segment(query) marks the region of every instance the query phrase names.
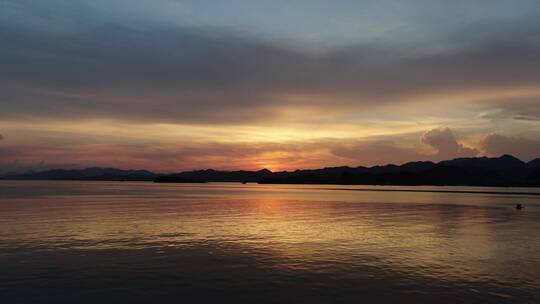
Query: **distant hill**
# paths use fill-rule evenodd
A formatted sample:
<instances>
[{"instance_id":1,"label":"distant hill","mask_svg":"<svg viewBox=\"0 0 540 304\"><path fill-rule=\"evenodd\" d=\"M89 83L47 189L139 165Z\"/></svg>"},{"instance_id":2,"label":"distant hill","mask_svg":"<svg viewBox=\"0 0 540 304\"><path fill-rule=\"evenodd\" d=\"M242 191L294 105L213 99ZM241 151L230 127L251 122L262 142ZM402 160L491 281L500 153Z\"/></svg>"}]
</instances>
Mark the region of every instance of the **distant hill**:
<instances>
[{"instance_id":1,"label":"distant hill","mask_svg":"<svg viewBox=\"0 0 540 304\"><path fill-rule=\"evenodd\" d=\"M90 168L78 170L70 170L60 169L6 176L5 179L32 180L62 180L153 181L161 183L228 182L255 182L265 184L354 184L377 185L451 185L484 186L521 186L540 187L540 159L536 159L526 163L510 155L504 155L496 158L481 157L473 158L461 158L443 161L436 163L428 161L411 162L401 165L391 165L369 167L335 167L316 169L274 172L265 169L257 171L221 171L212 169L191 171L169 174L158 174L143 170L123 170L111 168Z\"/></svg>"},{"instance_id":2,"label":"distant hill","mask_svg":"<svg viewBox=\"0 0 540 304\"><path fill-rule=\"evenodd\" d=\"M192 180L212 182L255 182L267 184L348 184L385 185L458 185L481 186L540 186L540 158L526 163L510 155L504 155L497 158L480 157L476 158L461 158L443 161L436 163L428 161L411 162L401 165L395 165L375 166L370 168L364 167L334 167L318 169L274 172L265 169L258 171L231 171L201 170L184 172L168 175L167 182Z\"/></svg>"},{"instance_id":3,"label":"distant hill","mask_svg":"<svg viewBox=\"0 0 540 304\"><path fill-rule=\"evenodd\" d=\"M91 167L93 168L79 169L59 169L37 172L32 172L7 176L6 179L27 180L91 180L114 181L153 181L158 175L152 172L144 170L123 170L112 168L105 168Z\"/></svg>"}]
</instances>

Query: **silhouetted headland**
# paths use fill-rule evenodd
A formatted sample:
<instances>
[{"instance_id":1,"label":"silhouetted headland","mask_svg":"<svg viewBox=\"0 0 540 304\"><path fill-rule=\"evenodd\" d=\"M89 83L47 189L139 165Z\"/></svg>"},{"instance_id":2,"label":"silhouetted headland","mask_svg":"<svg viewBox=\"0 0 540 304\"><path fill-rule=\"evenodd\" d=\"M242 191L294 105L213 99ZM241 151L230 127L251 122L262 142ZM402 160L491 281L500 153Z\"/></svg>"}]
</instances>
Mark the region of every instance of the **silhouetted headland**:
<instances>
[{"instance_id":1,"label":"silhouetted headland","mask_svg":"<svg viewBox=\"0 0 540 304\"><path fill-rule=\"evenodd\" d=\"M265 169L257 171L221 171L212 169L189 171L171 174L158 174L143 170L123 170L108 168L91 168L79 170L65 170L61 169L4 176L7 179L30 180L100 180L153 181L161 183L239 182L243 183L252 182L267 184L334 184L357 185L407 185L490 186L540 187L540 159L536 159L526 163L510 155L504 155L496 158L481 157L473 158L461 158L443 161L436 163L429 161L410 162L402 165L395 165L391 164L383 166L365 167L332 167L328 168L275 172Z\"/></svg>"}]
</instances>

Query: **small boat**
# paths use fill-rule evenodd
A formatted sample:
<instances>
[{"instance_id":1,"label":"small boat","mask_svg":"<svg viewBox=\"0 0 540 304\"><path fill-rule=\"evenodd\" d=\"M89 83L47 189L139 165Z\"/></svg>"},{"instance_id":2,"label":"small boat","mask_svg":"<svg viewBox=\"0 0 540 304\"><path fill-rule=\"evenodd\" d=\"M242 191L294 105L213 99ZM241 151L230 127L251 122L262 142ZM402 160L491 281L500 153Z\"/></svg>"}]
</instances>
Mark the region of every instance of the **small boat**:
<instances>
[{"instance_id":1,"label":"small boat","mask_svg":"<svg viewBox=\"0 0 540 304\"><path fill-rule=\"evenodd\" d=\"M523 204L516 204L515 208L518 210L520 210L524 208L522 205Z\"/></svg>"}]
</instances>

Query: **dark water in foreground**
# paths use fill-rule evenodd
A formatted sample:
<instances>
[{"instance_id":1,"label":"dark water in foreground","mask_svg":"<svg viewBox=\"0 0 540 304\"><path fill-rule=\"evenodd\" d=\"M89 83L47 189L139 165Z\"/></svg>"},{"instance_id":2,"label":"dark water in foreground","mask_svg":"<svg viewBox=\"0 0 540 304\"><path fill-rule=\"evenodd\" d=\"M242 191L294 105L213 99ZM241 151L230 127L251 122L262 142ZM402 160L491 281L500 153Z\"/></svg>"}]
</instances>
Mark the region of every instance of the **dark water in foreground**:
<instances>
[{"instance_id":1,"label":"dark water in foreground","mask_svg":"<svg viewBox=\"0 0 540 304\"><path fill-rule=\"evenodd\" d=\"M231 301L257 303L540 303L540 196L507 194L359 191L334 189L443 189L473 191L540 192L534 189L338 186L317 186L214 184L177 184L90 182L26 182L0 181L0 296L3 303L218 302ZM512 207L517 201L527 207L519 212Z\"/></svg>"}]
</instances>

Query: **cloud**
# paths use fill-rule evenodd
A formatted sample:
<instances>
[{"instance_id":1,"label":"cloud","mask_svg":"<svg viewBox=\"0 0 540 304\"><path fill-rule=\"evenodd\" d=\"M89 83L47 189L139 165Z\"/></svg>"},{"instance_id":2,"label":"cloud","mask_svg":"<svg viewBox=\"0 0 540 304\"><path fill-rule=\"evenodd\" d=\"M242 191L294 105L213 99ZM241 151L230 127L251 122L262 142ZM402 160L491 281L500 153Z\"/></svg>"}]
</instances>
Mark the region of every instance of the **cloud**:
<instances>
[{"instance_id":1,"label":"cloud","mask_svg":"<svg viewBox=\"0 0 540 304\"><path fill-rule=\"evenodd\" d=\"M459 143L451 129L447 128L437 128L429 131L423 134L421 138L421 142L430 146L434 148L437 152L436 158L441 159L448 159L460 157L470 157L478 155L479 151L475 149L466 147Z\"/></svg>"},{"instance_id":2,"label":"cloud","mask_svg":"<svg viewBox=\"0 0 540 304\"><path fill-rule=\"evenodd\" d=\"M503 154L510 154L524 160L531 160L536 158L540 158L540 140L535 140L515 137L511 137L497 134L491 134L484 139L482 145L487 154L493 156L499 156Z\"/></svg>"},{"instance_id":3,"label":"cloud","mask_svg":"<svg viewBox=\"0 0 540 304\"><path fill-rule=\"evenodd\" d=\"M238 8L246 5L227 1L211 6L220 18L227 11L233 19L207 23L207 3L195 10L185 1L52 1L6 0L0 11L0 117L2 130L9 130L10 140L3 140L0 153L29 164L38 164L42 160L68 159L74 163L92 165L122 164L126 166L156 168L160 170L218 166L221 162L236 168L263 166L271 162L300 167L346 164L368 165L478 155L478 150L462 145L450 129L430 130L418 141L418 134L411 140L401 136L361 140L356 137L409 131L386 127L395 122L419 123L414 129L467 121L468 132L482 138L498 118L512 118L503 125L508 134L516 134L540 120L540 23L535 16L539 5L533 1L509 6L505 1L466 4L469 17L464 17L461 9L418 1L404 5L394 12L385 4L378 4L386 19L381 19L368 9L345 9L347 5L336 5L336 9L349 11L349 17L338 20L345 27L339 30L320 21L332 11L325 3L320 15L309 15L317 4L302 0L295 5L297 14L269 14L256 3L248 11L259 11L270 23L254 18L256 24L283 30L264 32L238 22ZM144 133L149 139L174 123L175 133L197 133L201 145L167 135L167 143L123 147L119 143L149 141L140 134L89 140L89 134L99 137L97 129L82 130L81 119L94 123L111 122L125 129L136 127L149 130ZM78 129L83 138L59 140L45 136L38 148L23 124L33 125L34 120L57 125L50 130ZM288 135L279 138L301 138L312 125L324 128L324 136L331 134L344 139L263 144L256 141L272 138L261 128L276 127ZM221 130L211 137L184 128L196 124ZM237 130L231 124L262 129L240 138L250 142L238 143ZM478 107L493 118L486 125L484 120L466 121ZM514 148L509 143L488 144L490 153ZM309 26L298 26L296 15L312 19ZM400 18L419 23L417 14L424 16L422 27L405 22ZM204 16L192 23L188 15L202 12ZM432 106L425 110L413 103L429 101ZM375 131L361 128L371 123L380 125ZM372 27L354 22L371 19ZM277 22L286 16L296 16L287 22ZM306 36L318 38L304 45ZM517 6L531 14L516 13ZM331 35L342 41L334 45ZM496 12L491 20L481 18ZM369 38L355 39L367 32ZM307 138L315 138L319 133L313 132ZM268 4L273 10L283 6ZM357 18L360 10L367 18ZM465 102L481 100L481 105ZM365 4L357 0L356 8ZM391 25L380 20L391 20Z\"/></svg>"},{"instance_id":4,"label":"cloud","mask_svg":"<svg viewBox=\"0 0 540 304\"><path fill-rule=\"evenodd\" d=\"M85 21L65 26L66 21L53 19L47 27L32 26L21 21L33 18L6 19L0 23L0 39L4 42L0 52L0 102L3 108L0 117L69 119L100 118L156 122L213 124L247 122L260 122L278 118L291 109L308 111L317 108L348 113L351 109L359 111L391 104L395 105L427 96L443 95L453 92L489 90L494 87L501 88L536 85L540 82L540 44L536 38L540 33L539 23L526 19L514 27L503 24L490 24L498 34L480 36L472 34L489 26L464 29L439 41L430 41L420 45L387 45L380 43L361 43L319 54L293 48L276 40L261 39L251 35L210 27L193 27L159 23L128 22L95 16L88 12ZM438 50L430 45L442 46Z\"/></svg>"}]
</instances>

